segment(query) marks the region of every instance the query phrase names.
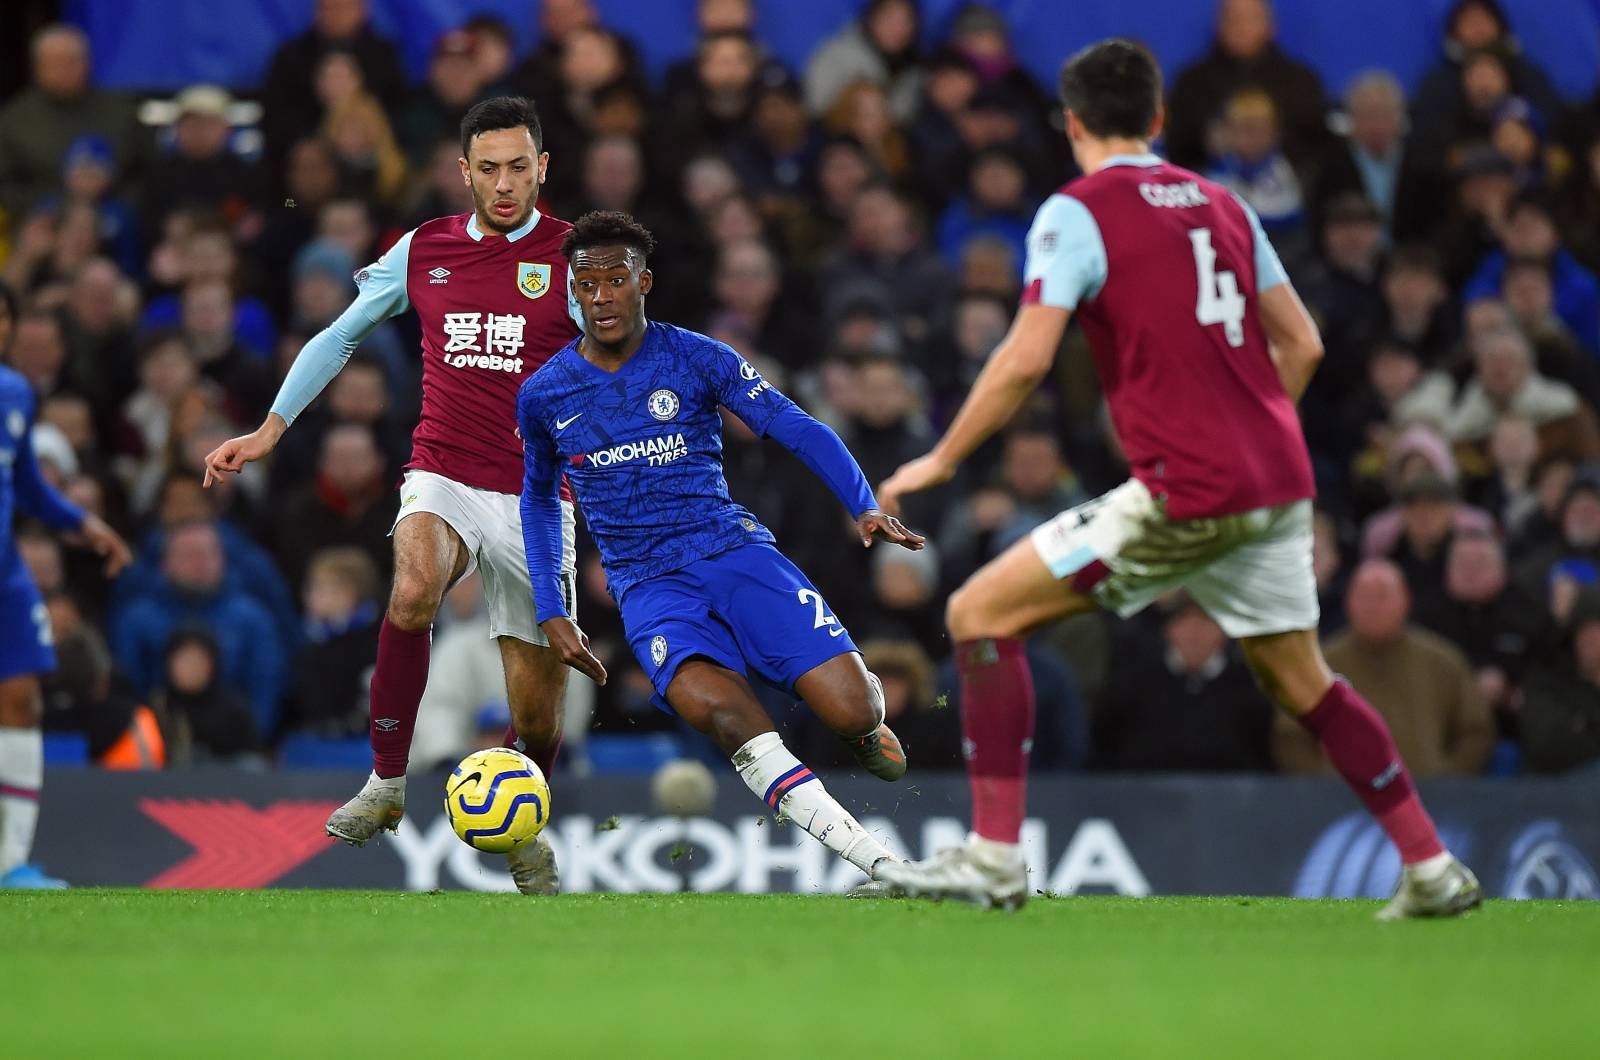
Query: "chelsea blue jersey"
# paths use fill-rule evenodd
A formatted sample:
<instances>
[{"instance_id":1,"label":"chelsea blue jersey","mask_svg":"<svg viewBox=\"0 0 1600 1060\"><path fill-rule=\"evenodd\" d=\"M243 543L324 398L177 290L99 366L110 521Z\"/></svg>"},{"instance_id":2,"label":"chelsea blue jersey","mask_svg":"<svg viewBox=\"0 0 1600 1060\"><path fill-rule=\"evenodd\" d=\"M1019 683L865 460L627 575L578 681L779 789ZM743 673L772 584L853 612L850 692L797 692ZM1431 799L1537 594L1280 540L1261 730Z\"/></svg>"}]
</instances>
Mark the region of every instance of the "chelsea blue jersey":
<instances>
[{"instance_id":1,"label":"chelsea blue jersey","mask_svg":"<svg viewBox=\"0 0 1600 1060\"><path fill-rule=\"evenodd\" d=\"M518 400L518 421L525 445L526 480L521 503L539 616L563 614L558 581L533 562L542 553L561 472L566 472L602 559L612 594L619 601L631 585L750 542L774 543L773 534L730 497L722 466L722 422L717 406L725 407L763 437L774 419L794 406L733 349L702 334L651 321L640 349L614 373L596 366L579 354L575 339L523 384Z\"/></svg>"},{"instance_id":2,"label":"chelsea blue jersey","mask_svg":"<svg viewBox=\"0 0 1600 1060\"><path fill-rule=\"evenodd\" d=\"M12 552L14 518L18 512L38 519L55 530L76 530L83 521L85 515L45 481L37 464L32 446L31 435L37 404L30 386L21 373L0 364L0 570Z\"/></svg>"}]
</instances>

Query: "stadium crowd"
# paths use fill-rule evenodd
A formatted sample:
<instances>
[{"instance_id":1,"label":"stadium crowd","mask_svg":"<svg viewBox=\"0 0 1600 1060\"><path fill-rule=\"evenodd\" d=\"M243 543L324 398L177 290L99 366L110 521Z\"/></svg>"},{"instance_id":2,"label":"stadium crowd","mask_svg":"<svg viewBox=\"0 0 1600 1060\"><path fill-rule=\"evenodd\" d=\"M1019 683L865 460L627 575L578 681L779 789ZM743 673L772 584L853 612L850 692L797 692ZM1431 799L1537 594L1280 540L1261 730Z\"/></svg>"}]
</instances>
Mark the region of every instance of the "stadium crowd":
<instances>
[{"instance_id":1,"label":"stadium crowd","mask_svg":"<svg viewBox=\"0 0 1600 1060\"><path fill-rule=\"evenodd\" d=\"M387 537L418 404L417 337L410 317L380 326L265 466L202 490L202 457L222 440L257 425L300 347L354 297L354 272L421 220L473 208L457 169L459 116L477 99L513 91L538 102L551 161L542 209L568 219L595 208L630 210L658 236L651 315L725 340L844 437L874 483L930 445L1007 327L1021 290L1024 241L1035 208L1073 172L1057 106L1012 55L1013 26L976 3L929 49L915 0L873 0L793 72L763 50L750 0L701 0L699 46L654 84L622 28L602 25L590 0L544 0L538 48L519 60L506 24L479 16L437 39L422 84L407 83L395 44L368 27L364 0L318 0L314 26L283 44L248 99L208 84L179 92L159 126L140 122L136 102L95 86L86 36L61 25L32 39L32 84L0 105L0 276L15 294L8 358L43 402L35 444L52 479L137 542L138 563L108 587L90 557L37 528L19 528L21 550L48 601L61 667L47 682L47 728L80 730L106 765L227 760L268 763L287 739L359 739L391 558ZM1323 330L1328 356L1301 409L1319 477L1316 566L1329 659L1381 710L1417 775L1566 771L1600 758L1600 102L1562 100L1489 0L1461 0L1442 27L1438 63L1409 100L1390 73L1366 71L1333 99L1313 71L1280 50L1263 0L1222 0L1212 49L1172 82L1163 152L1231 187L1256 209ZM958 482L910 507L905 521L932 535L928 551L861 550L828 491L785 452L727 423L728 484L823 591L885 682L891 721L919 768L958 768L961 754L954 673L940 618L948 589L1052 514L1112 487L1125 476L1081 335L1070 333L1053 384ZM1028 648L1041 704L1033 757L1040 769L1324 770L1306 733L1275 718L1216 624L1180 593L1131 624L1085 615L1039 633ZM452 594L439 635L413 763L448 760L504 726L503 688L470 581ZM586 550L579 618L615 678L574 692L596 733L673 731L630 658L594 551ZM820 726L807 760L846 763Z\"/></svg>"}]
</instances>

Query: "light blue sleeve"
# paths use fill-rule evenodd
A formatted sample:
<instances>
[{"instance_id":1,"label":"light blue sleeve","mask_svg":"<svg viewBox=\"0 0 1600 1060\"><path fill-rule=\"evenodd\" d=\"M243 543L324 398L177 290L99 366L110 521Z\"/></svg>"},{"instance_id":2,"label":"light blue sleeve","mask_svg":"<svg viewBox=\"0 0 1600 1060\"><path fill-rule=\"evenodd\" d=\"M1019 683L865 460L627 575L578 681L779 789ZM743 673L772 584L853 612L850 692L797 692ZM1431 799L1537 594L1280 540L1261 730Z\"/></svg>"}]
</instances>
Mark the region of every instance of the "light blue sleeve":
<instances>
[{"instance_id":1,"label":"light blue sleeve","mask_svg":"<svg viewBox=\"0 0 1600 1060\"><path fill-rule=\"evenodd\" d=\"M306 342L283 381L271 409L290 425L343 368L356 348L382 322L409 309L406 280L413 231L405 233L378 261L357 272L358 296L333 323Z\"/></svg>"},{"instance_id":2,"label":"light blue sleeve","mask_svg":"<svg viewBox=\"0 0 1600 1060\"><path fill-rule=\"evenodd\" d=\"M1235 192L1234 199L1244 211L1249 221L1253 234L1258 294L1271 288L1288 282L1288 276L1277 254L1263 228L1256 212Z\"/></svg>"},{"instance_id":3,"label":"light blue sleeve","mask_svg":"<svg viewBox=\"0 0 1600 1060\"><path fill-rule=\"evenodd\" d=\"M1055 193L1040 207L1027 237L1024 304L1039 304L1074 310L1082 299L1096 295L1104 285L1108 269L1106 252L1100 230L1086 206L1070 196Z\"/></svg>"},{"instance_id":4,"label":"light blue sleeve","mask_svg":"<svg viewBox=\"0 0 1600 1060\"><path fill-rule=\"evenodd\" d=\"M569 280L567 292L567 305L569 317L573 322L581 334L584 330L584 320L581 308L572 287L569 274Z\"/></svg>"}]
</instances>

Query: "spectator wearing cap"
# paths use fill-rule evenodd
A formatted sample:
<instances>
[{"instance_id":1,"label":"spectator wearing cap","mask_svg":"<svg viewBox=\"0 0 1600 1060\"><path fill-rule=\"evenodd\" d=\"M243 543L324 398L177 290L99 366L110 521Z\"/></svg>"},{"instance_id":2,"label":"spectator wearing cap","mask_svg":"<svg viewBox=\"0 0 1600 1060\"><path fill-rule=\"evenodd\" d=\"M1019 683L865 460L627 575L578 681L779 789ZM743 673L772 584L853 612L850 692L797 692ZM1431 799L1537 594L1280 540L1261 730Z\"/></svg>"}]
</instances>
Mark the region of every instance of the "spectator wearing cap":
<instances>
[{"instance_id":1,"label":"spectator wearing cap","mask_svg":"<svg viewBox=\"0 0 1600 1060\"><path fill-rule=\"evenodd\" d=\"M425 81L413 91L396 124L398 138L413 168L420 169L427 165L429 153L439 140L456 138L462 116L482 95L487 83L487 72L478 66L478 38L472 31L457 28L442 34L435 42L428 65Z\"/></svg>"},{"instance_id":2,"label":"spectator wearing cap","mask_svg":"<svg viewBox=\"0 0 1600 1060\"><path fill-rule=\"evenodd\" d=\"M1549 267L1556 311L1582 345L1592 354L1600 354L1600 277L1579 263L1563 244L1552 206L1545 198L1538 196L1521 196L1508 205L1500 230L1499 246L1480 259L1481 263L1464 288L1462 296L1466 302L1499 294L1507 265L1514 260L1542 261Z\"/></svg>"},{"instance_id":3,"label":"spectator wearing cap","mask_svg":"<svg viewBox=\"0 0 1600 1060\"><path fill-rule=\"evenodd\" d=\"M1529 419L1539 432L1542 452L1568 451L1581 460L1600 458L1600 432L1593 413L1571 386L1540 374L1536 369L1533 350L1525 336L1513 327L1487 329L1470 340L1476 371L1462 389L1446 423L1446 432L1453 442L1482 448L1498 419L1511 413Z\"/></svg>"},{"instance_id":4,"label":"spectator wearing cap","mask_svg":"<svg viewBox=\"0 0 1600 1060\"><path fill-rule=\"evenodd\" d=\"M1524 679L1517 717L1524 769L1532 773L1555 774L1593 767L1600 759L1600 588L1589 587L1578 593L1561 636L1532 666Z\"/></svg>"},{"instance_id":5,"label":"spectator wearing cap","mask_svg":"<svg viewBox=\"0 0 1600 1060\"><path fill-rule=\"evenodd\" d=\"M1416 621L1462 649L1475 671L1481 693L1497 715L1512 710L1516 690L1547 621L1541 604L1509 581L1505 553L1499 541L1490 533L1475 531L1455 535L1448 548L1443 595L1432 602L1417 602Z\"/></svg>"},{"instance_id":6,"label":"spectator wearing cap","mask_svg":"<svg viewBox=\"0 0 1600 1060\"><path fill-rule=\"evenodd\" d=\"M918 108L923 74L918 63L920 14L915 0L869 0L859 17L822 43L809 59L805 73L805 101L813 114L820 116L829 112L846 89L858 80L879 85L887 93L889 108L897 122L904 124L912 121Z\"/></svg>"},{"instance_id":7,"label":"spectator wearing cap","mask_svg":"<svg viewBox=\"0 0 1600 1060\"><path fill-rule=\"evenodd\" d=\"M1386 310L1380 284L1383 252L1381 218L1374 204L1359 191L1346 191L1335 196L1324 209L1319 233L1320 255L1307 266L1296 284L1313 316L1318 320L1328 354L1325 370L1319 370L1312 384L1315 396L1341 404L1358 383L1366 351L1383 327Z\"/></svg>"},{"instance_id":8,"label":"spectator wearing cap","mask_svg":"<svg viewBox=\"0 0 1600 1060\"><path fill-rule=\"evenodd\" d=\"M137 122L133 105L115 94L93 87L90 77L91 63L88 37L75 26L57 23L41 28L31 40L32 83L0 109L0 204L15 220L26 216L41 200L59 187L63 160L71 143L88 133L102 138L109 148L118 180L139 176L149 154L149 138Z\"/></svg>"},{"instance_id":9,"label":"spectator wearing cap","mask_svg":"<svg viewBox=\"0 0 1600 1060\"><path fill-rule=\"evenodd\" d=\"M1246 88L1266 93L1280 119L1285 151L1299 165L1308 165L1323 153L1327 137L1325 122L1326 105L1322 84L1313 70L1289 57L1275 42L1276 27L1272 6L1267 0L1219 0L1216 38L1205 56L1179 73L1169 92L1165 137L1169 155L1175 163L1201 169L1213 152L1208 145L1212 125L1223 113L1227 101Z\"/></svg>"},{"instance_id":10,"label":"spectator wearing cap","mask_svg":"<svg viewBox=\"0 0 1600 1060\"><path fill-rule=\"evenodd\" d=\"M1486 52L1493 53L1504 69L1508 90L1531 101L1534 107L1548 114L1561 113L1561 99L1544 71L1524 55L1500 3L1495 0L1457 0L1443 22L1442 57L1424 79L1413 100L1412 115L1422 159L1443 158L1442 150L1469 115L1472 108L1463 70L1476 55Z\"/></svg>"},{"instance_id":11,"label":"spectator wearing cap","mask_svg":"<svg viewBox=\"0 0 1600 1060\"><path fill-rule=\"evenodd\" d=\"M1454 182L1454 195L1437 240L1446 268L1446 278L1453 287L1459 287L1471 277L1478 266L1500 249L1500 238L1517 195L1514 166L1489 144L1478 144L1467 149L1449 166ZM1481 292L1462 292L1468 301Z\"/></svg>"},{"instance_id":12,"label":"spectator wearing cap","mask_svg":"<svg viewBox=\"0 0 1600 1060\"><path fill-rule=\"evenodd\" d=\"M1052 95L1045 92L1024 66L1011 40L1010 28L1002 15L984 2L968 2L958 11L943 46L961 56L979 78L979 95L1019 116L1031 134L1040 135L1047 129L1056 127L1055 119L1059 104ZM1064 137L1053 135L1029 145L1037 147L1041 163L1049 167L1053 179L1069 166L1068 147Z\"/></svg>"},{"instance_id":13,"label":"spectator wearing cap","mask_svg":"<svg viewBox=\"0 0 1600 1060\"><path fill-rule=\"evenodd\" d=\"M1439 191L1435 169L1419 157L1410 140L1404 91L1396 78L1387 70L1369 70L1356 76L1345 94L1343 116L1348 129L1332 146L1314 181L1311 199L1313 222L1319 231L1325 225L1325 211L1335 198L1351 191L1363 194L1377 209L1386 245L1408 240L1430 238L1440 218Z\"/></svg>"},{"instance_id":14,"label":"spectator wearing cap","mask_svg":"<svg viewBox=\"0 0 1600 1060\"><path fill-rule=\"evenodd\" d=\"M1443 605L1446 596L1445 575L1450 545L1456 535L1464 532L1491 533L1494 527L1487 513L1462 503L1456 483L1427 471L1405 480L1396 492L1396 507L1390 510L1398 516L1392 536L1387 512L1370 519L1363 535L1363 554L1368 557L1382 557L1394 561L1400 569L1419 609L1430 610Z\"/></svg>"},{"instance_id":15,"label":"spectator wearing cap","mask_svg":"<svg viewBox=\"0 0 1600 1060\"><path fill-rule=\"evenodd\" d=\"M240 222L262 196L257 167L231 150L233 98L223 87L202 84L188 87L176 96L170 148L152 165L139 212L147 241L155 243L170 214L182 208L219 214L232 223Z\"/></svg>"},{"instance_id":16,"label":"spectator wearing cap","mask_svg":"<svg viewBox=\"0 0 1600 1060\"><path fill-rule=\"evenodd\" d=\"M354 280L355 262L341 245L324 238L306 244L296 256L292 271L293 280L290 330L302 335L313 335L328 327L350 304L356 293ZM397 395L409 393L415 382L416 371L393 321L383 321L356 347L356 353L376 361L383 367L390 392Z\"/></svg>"},{"instance_id":17,"label":"spectator wearing cap","mask_svg":"<svg viewBox=\"0 0 1600 1060\"><path fill-rule=\"evenodd\" d=\"M1386 720L1400 754L1415 777L1481 774L1493 748L1494 732L1491 714L1470 664L1458 648L1437 635L1409 623L1410 597L1399 567L1386 559L1367 559L1355 570L1347 596L1348 630L1334 638L1325 649L1329 666L1348 680ZM1315 738L1286 713L1278 713L1274 726L1274 758L1281 772L1301 774L1327 773L1331 770Z\"/></svg>"},{"instance_id":18,"label":"spectator wearing cap","mask_svg":"<svg viewBox=\"0 0 1600 1060\"><path fill-rule=\"evenodd\" d=\"M730 150L730 158L745 188L761 202L764 212L793 224L809 207L815 183L815 169L823 138L805 107L798 83L779 67L769 66L763 71L750 126Z\"/></svg>"},{"instance_id":19,"label":"spectator wearing cap","mask_svg":"<svg viewBox=\"0 0 1600 1060\"><path fill-rule=\"evenodd\" d=\"M1544 117L1523 97L1509 97L1499 104L1491 117L1490 143L1512 164L1520 191L1536 191L1546 189L1564 167L1566 160L1564 152L1546 146L1547 126Z\"/></svg>"},{"instance_id":20,"label":"spectator wearing cap","mask_svg":"<svg viewBox=\"0 0 1600 1060\"><path fill-rule=\"evenodd\" d=\"M62 180L60 193L46 198L41 204L41 208L61 215L76 207L92 210L96 219L97 236L101 245L128 276L142 276L144 263L138 220L134 211L124 199L116 181L115 158L109 141L99 134L89 133L78 137L69 145L62 166Z\"/></svg>"},{"instance_id":21,"label":"spectator wearing cap","mask_svg":"<svg viewBox=\"0 0 1600 1060\"><path fill-rule=\"evenodd\" d=\"M991 236L1005 240L1014 248L1019 262L1025 259L1027 237L1036 203L1028 188L1028 174L1022 162L1013 154L1002 148L992 148L976 156L969 169L967 193L951 203L940 217L937 229L938 250L952 267L959 267L965 247L976 237Z\"/></svg>"},{"instance_id":22,"label":"spectator wearing cap","mask_svg":"<svg viewBox=\"0 0 1600 1060\"><path fill-rule=\"evenodd\" d=\"M265 120L263 128L270 158L281 159L292 144L320 125L326 116L324 103L316 90L317 73L329 53L345 53L359 68L361 80L383 107L396 107L404 100L406 80L397 47L370 27L368 0L316 0L312 24L305 32L284 42L273 55L261 92Z\"/></svg>"},{"instance_id":23,"label":"spectator wearing cap","mask_svg":"<svg viewBox=\"0 0 1600 1060\"><path fill-rule=\"evenodd\" d=\"M1182 593L1162 619L1156 659L1131 669L1109 684L1094 714L1092 768L1108 770L1207 772L1212 771L1271 771L1270 744L1274 712L1219 626L1191 599Z\"/></svg>"}]
</instances>

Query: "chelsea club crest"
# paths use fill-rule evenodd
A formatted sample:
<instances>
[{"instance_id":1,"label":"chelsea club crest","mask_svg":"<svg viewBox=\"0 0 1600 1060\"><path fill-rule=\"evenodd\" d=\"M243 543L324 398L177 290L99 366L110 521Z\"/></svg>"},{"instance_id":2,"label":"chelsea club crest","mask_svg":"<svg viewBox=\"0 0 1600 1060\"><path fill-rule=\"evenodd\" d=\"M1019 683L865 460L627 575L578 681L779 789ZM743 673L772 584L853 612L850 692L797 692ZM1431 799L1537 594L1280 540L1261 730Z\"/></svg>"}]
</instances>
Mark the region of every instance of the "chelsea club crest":
<instances>
[{"instance_id":1,"label":"chelsea club crest","mask_svg":"<svg viewBox=\"0 0 1600 1060\"><path fill-rule=\"evenodd\" d=\"M551 265L518 262L517 286L520 292L529 299L539 299L549 290L551 277Z\"/></svg>"},{"instance_id":2,"label":"chelsea club crest","mask_svg":"<svg viewBox=\"0 0 1600 1060\"><path fill-rule=\"evenodd\" d=\"M658 389L649 396L647 403L648 412L657 420L664 422L672 420L678 414L680 403L678 396L669 389Z\"/></svg>"},{"instance_id":3,"label":"chelsea club crest","mask_svg":"<svg viewBox=\"0 0 1600 1060\"><path fill-rule=\"evenodd\" d=\"M652 639L650 647L652 660L657 668L661 666L667 657L667 643L664 636L658 635Z\"/></svg>"}]
</instances>

